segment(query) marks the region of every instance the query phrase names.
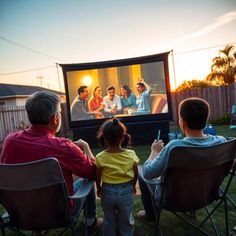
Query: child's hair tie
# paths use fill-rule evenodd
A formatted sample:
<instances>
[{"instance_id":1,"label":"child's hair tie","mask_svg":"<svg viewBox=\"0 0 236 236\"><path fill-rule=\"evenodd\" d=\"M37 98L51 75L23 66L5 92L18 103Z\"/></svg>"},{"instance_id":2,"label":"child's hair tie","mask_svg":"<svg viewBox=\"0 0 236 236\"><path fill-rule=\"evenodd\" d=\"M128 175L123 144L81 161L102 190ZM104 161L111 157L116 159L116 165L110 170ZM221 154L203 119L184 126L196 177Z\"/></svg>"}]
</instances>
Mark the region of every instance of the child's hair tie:
<instances>
[{"instance_id":1,"label":"child's hair tie","mask_svg":"<svg viewBox=\"0 0 236 236\"><path fill-rule=\"evenodd\" d=\"M115 118L114 120L113 118L113 123L114 125L118 125L119 121L119 120Z\"/></svg>"}]
</instances>

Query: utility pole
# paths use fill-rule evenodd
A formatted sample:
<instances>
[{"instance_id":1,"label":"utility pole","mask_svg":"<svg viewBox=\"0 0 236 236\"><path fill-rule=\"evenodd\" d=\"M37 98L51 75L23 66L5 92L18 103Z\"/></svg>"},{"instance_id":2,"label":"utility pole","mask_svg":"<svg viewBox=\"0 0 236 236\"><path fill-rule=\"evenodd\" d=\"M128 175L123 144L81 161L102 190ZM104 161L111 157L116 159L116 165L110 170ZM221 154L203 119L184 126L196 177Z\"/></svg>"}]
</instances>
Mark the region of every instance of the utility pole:
<instances>
[{"instance_id":1,"label":"utility pole","mask_svg":"<svg viewBox=\"0 0 236 236\"><path fill-rule=\"evenodd\" d=\"M56 63L57 75L59 87L60 92L62 92L61 87L60 79L59 74L59 67L58 63Z\"/></svg>"},{"instance_id":2,"label":"utility pole","mask_svg":"<svg viewBox=\"0 0 236 236\"><path fill-rule=\"evenodd\" d=\"M42 80L45 78L42 76L37 76L37 77L40 81L40 85L42 88Z\"/></svg>"}]
</instances>

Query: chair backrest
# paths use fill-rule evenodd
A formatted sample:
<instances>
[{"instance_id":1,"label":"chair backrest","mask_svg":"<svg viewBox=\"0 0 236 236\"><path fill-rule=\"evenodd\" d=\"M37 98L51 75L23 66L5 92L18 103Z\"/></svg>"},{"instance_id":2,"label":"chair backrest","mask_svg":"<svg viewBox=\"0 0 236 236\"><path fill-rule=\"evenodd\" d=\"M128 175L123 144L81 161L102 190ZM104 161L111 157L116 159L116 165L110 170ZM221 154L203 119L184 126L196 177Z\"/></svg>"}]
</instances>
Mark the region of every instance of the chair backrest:
<instances>
[{"instance_id":1,"label":"chair backrest","mask_svg":"<svg viewBox=\"0 0 236 236\"><path fill-rule=\"evenodd\" d=\"M201 208L214 201L218 196L219 188L230 169L236 156L236 139L210 147L177 147L172 149L170 153L168 162L164 177L164 208L176 211L185 211L196 210Z\"/></svg>"},{"instance_id":2,"label":"chair backrest","mask_svg":"<svg viewBox=\"0 0 236 236\"><path fill-rule=\"evenodd\" d=\"M10 216L10 224L15 227L27 230L44 230L68 226L71 221L69 209L69 205L67 197L68 195L64 179L58 161L54 158L48 158L28 163L18 164L0 164L0 202L5 208Z\"/></svg>"},{"instance_id":3,"label":"chair backrest","mask_svg":"<svg viewBox=\"0 0 236 236\"><path fill-rule=\"evenodd\" d=\"M232 117L236 118L236 104L234 104L233 106L232 104L231 112L230 112Z\"/></svg>"}]
</instances>

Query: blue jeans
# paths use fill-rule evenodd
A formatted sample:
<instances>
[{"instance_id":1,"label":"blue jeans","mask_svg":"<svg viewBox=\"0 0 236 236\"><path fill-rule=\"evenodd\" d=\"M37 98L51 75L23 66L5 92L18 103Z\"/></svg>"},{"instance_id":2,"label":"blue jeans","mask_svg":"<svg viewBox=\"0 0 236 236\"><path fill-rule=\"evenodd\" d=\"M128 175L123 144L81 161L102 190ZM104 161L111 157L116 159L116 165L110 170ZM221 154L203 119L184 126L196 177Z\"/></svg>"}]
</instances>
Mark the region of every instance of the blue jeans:
<instances>
[{"instance_id":1,"label":"blue jeans","mask_svg":"<svg viewBox=\"0 0 236 236\"><path fill-rule=\"evenodd\" d=\"M85 215L86 213L84 208L84 216L87 217L88 221L90 219L95 219L96 215L96 199L94 187L93 187L90 192L86 198L83 208L87 203L87 215ZM77 217L80 209L81 207L79 198L78 200L75 200L75 203L71 213L72 217L73 218ZM80 187L82 183L83 179L84 178L81 178L73 182L73 189L75 193Z\"/></svg>"},{"instance_id":2,"label":"blue jeans","mask_svg":"<svg viewBox=\"0 0 236 236\"><path fill-rule=\"evenodd\" d=\"M152 201L153 199L154 201L156 200L152 197L155 196L155 198L160 199L160 185L158 185L159 181L160 180L155 179L151 180L147 180L147 182L144 182L146 181L139 177L138 176L138 180L141 193L141 198L142 202L145 212L146 216L151 219L155 219L155 212L154 207Z\"/></svg>"},{"instance_id":3,"label":"blue jeans","mask_svg":"<svg viewBox=\"0 0 236 236\"><path fill-rule=\"evenodd\" d=\"M133 188L133 184L131 180L130 182L118 184L109 184L103 183L102 187L101 196L101 205L104 212L104 216L103 227L104 236L115 236L117 228L118 228L120 236L129 236L133 235L134 229L134 219L132 215L132 210L134 201Z\"/></svg>"}]
</instances>

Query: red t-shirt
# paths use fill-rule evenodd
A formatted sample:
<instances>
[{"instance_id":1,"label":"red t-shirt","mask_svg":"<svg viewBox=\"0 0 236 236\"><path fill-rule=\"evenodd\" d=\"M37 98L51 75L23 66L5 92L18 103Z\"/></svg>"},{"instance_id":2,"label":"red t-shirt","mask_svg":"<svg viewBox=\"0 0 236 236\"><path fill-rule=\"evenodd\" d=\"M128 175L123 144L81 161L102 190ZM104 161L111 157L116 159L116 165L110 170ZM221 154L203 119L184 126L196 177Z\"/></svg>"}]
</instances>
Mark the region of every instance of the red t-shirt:
<instances>
[{"instance_id":1,"label":"red t-shirt","mask_svg":"<svg viewBox=\"0 0 236 236\"><path fill-rule=\"evenodd\" d=\"M65 138L55 137L53 132L44 127L33 126L28 129L9 134L5 139L3 146L1 158L0 162L10 164L22 163L29 162L49 157L53 157L57 159L62 169L63 175L66 182L67 188L70 195L74 194L73 193L73 181L72 174L84 178L95 179L95 166L93 162L83 153L83 151L70 140Z\"/></svg>"},{"instance_id":2,"label":"red t-shirt","mask_svg":"<svg viewBox=\"0 0 236 236\"><path fill-rule=\"evenodd\" d=\"M99 102L97 103L95 99L91 99L89 102L88 107L89 105L89 110L92 111L94 111L99 108L102 102L103 102L103 98L99 98Z\"/></svg>"}]
</instances>

